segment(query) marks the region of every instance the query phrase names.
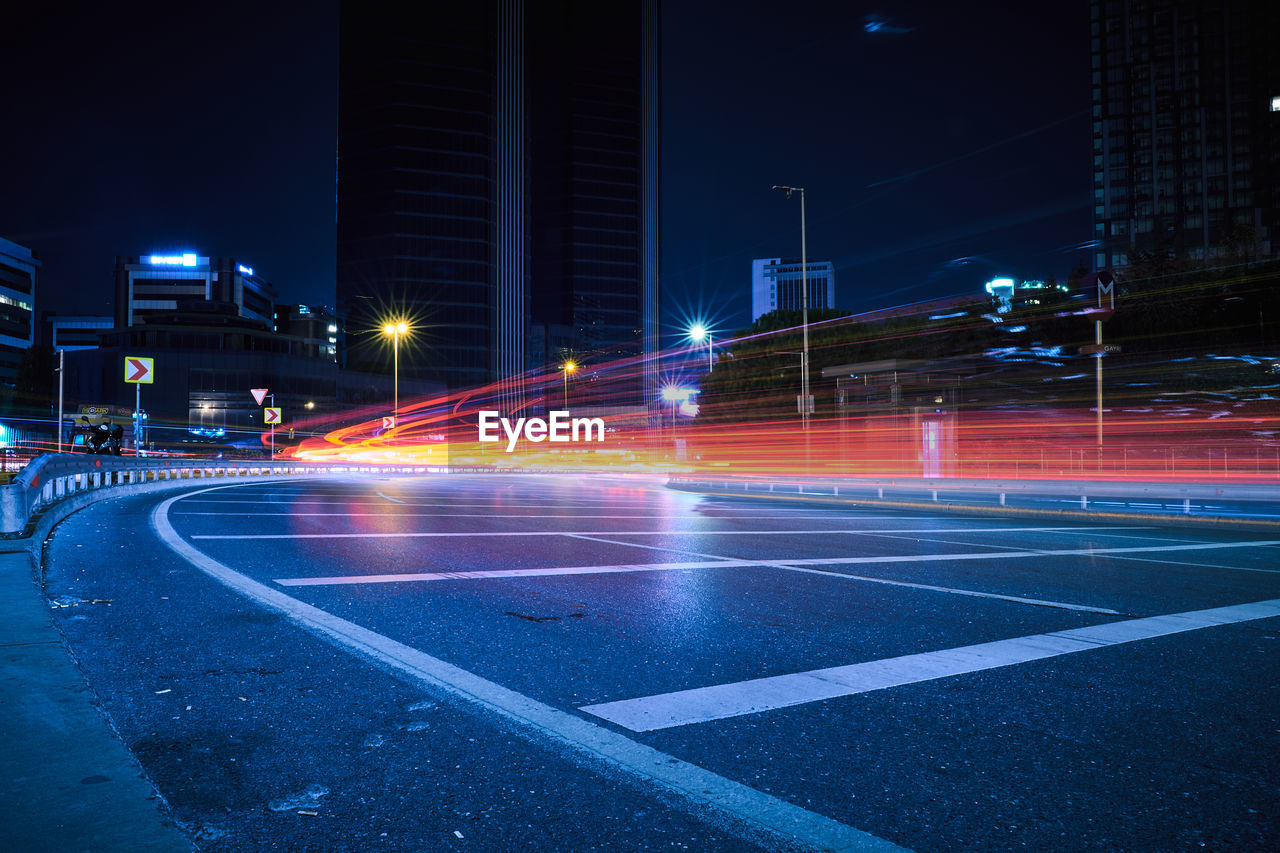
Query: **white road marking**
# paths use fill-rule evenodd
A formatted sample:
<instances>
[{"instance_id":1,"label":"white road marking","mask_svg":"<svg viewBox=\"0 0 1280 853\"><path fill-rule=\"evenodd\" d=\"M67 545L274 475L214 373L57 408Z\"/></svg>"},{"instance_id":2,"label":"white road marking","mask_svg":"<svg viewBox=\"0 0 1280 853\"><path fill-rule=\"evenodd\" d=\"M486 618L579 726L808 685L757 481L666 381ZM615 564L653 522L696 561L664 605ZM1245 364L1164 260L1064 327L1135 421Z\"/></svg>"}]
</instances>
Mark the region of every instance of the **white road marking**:
<instances>
[{"instance_id":1,"label":"white road marking","mask_svg":"<svg viewBox=\"0 0 1280 853\"><path fill-rule=\"evenodd\" d=\"M904 848L671 756L567 712L552 707L258 583L200 552L180 537L168 522L168 510L179 497L173 497L158 505L150 519L156 533L175 553L230 589L268 609L279 612L304 629L342 649L387 668L409 681L449 693L499 716L534 738L552 741L602 765L715 810L732 821L819 849L857 851L896 851Z\"/></svg>"},{"instance_id":2,"label":"white road marking","mask_svg":"<svg viewBox=\"0 0 1280 853\"><path fill-rule=\"evenodd\" d=\"M401 501L400 505L415 507L472 507L477 508L492 507L499 508L546 509L548 503L521 504L517 503L489 502L479 502L469 503L457 501L425 502L411 502ZM325 505L386 507L382 500L322 500L299 498L293 497L293 505ZM186 499L184 503L213 504L248 504L280 507L284 505L278 500L205 499ZM568 508L592 508L599 502L583 503L556 499L556 505Z\"/></svg>"},{"instance_id":3,"label":"white road marking","mask_svg":"<svg viewBox=\"0 0 1280 853\"><path fill-rule=\"evenodd\" d=\"M517 531L373 532L333 533L229 534L194 535L190 538L202 540L295 539L481 537L558 536L586 537L593 536L768 536L845 534L850 535L871 535L909 533L957 533L974 532L967 528L945 529L854 529L715 530L700 530L538 531ZM1043 550L1021 551L1019 555L1085 554L1130 551L1149 551L1248 546L1280 544L1278 540L1262 542L1200 544L1180 546L1155 546L1136 548ZM868 561L899 559L909 561L955 557L979 557L988 555L968 553L960 554L909 555L896 558L880 557L862 558ZM792 562L803 563L845 562L856 558L822 558ZM988 528L981 532L1029 532L1028 528ZM1063 530L1068 528L1033 528L1029 531ZM544 521L555 517L543 516ZM1002 553L990 556L1007 556Z\"/></svg>"},{"instance_id":4,"label":"white road marking","mask_svg":"<svg viewBox=\"0 0 1280 853\"><path fill-rule=\"evenodd\" d=\"M785 562L767 564L786 570L833 577L849 580L909 588L972 597L1007 601L1015 603L1077 611L1090 612L1108 615L1119 615L1119 610L1062 602L933 585L844 573L836 571L806 568L791 565Z\"/></svg>"},{"instance_id":5,"label":"white road marking","mask_svg":"<svg viewBox=\"0 0 1280 853\"><path fill-rule=\"evenodd\" d=\"M1260 573L1273 574L1280 574L1280 569L1270 569L1214 564L1207 564L1168 560L1157 560L1139 557L1127 556L1118 556L1113 559L1141 562L1157 563L1161 565L1180 566Z\"/></svg>"},{"instance_id":6,"label":"white road marking","mask_svg":"<svg viewBox=\"0 0 1280 853\"><path fill-rule=\"evenodd\" d=\"M273 579L280 586L305 586L350 585L370 583L423 582L451 580L479 580L507 578L624 573L754 566L760 563L748 561L724 560L711 561L632 564L516 569L505 569L420 573L290 578Z\"/></svg>"},{"instance_id":7,"label":"white road marking","mask_svg":"<svg viewBox=\"0 0 1280 853\"><path fill-rule=\"evenodd\" d=\"M545 513L498 514L490 513L423 513L386 511L380 512L265 512L246 510L237 512L181 511L170 512L171 516L193 516L278 517L282 518L301 517L328 517L447 518L525 518L547 520L567 520L587 518L643 519L654 520L654 513L647 513L635 515L619 514L572 513L563 515ZM774 515L719 517L683 516L679 520L691 521L748 520L776 520L778 516ZM804 520L827 519L824 515L794 516Z\"/></svg>"},{"instance_id":8,"label":"white road marking","mask_svg":"<svg viewBox=\"0 0 1280 853\"><path fill-rule=\"evenodd\" d=\"M649 731L760 712L1023 663L1209 627L1280 616L1280 598L1252 603L1130 620L823 669L586 706L580 709L636 732Z\"/></svg>"},{"instance_id":9,"label":"white road marking","mask_svg":"<svg viewBox=\"0 0 1280 853\"><path fill-rule=\"evenodd\" d=\"M1061 602L932 585L843 573L834 570L808 568L797 566L788 561L761 560L753 564L802 573L916 589L981 598L1001 600L1022 604L1113 615L1119 615L1118 610ZM654 546L638 545L590 536L575 535L576 538L609 544L688 554L726 562L714 563L707 567L713 567L740 562L739 558Z\"/></svg>"},{"instance_id":10,"label":"white road marking","mask_svg":"<svg viewBox=\"0 0 1280 853\"><path fill-rule=\"evenodd\" d=\"M506 569L365 575L282 578L272 579L276 584L287 587L349 585L446 581L485 580L509 578L542 577L750 567L776 568L844 580L859 581L1038 606L1111 615L1119 615L1117 610L1069 603L846 574L834 571L798 568L776 562L714 558L709 561Z\"/></svg>"},{"instance_id":11,"label":"white road marking","mask_svg":"<svg viewBox=\"0 0 1280 853\"><path fill-rule=\"evenodd\" d=\"M403 500L389 496L380 491L376 492L377 497L383 498L386 501L398 504L404 504L405 502Z\"/></svg>"}]
</instances>

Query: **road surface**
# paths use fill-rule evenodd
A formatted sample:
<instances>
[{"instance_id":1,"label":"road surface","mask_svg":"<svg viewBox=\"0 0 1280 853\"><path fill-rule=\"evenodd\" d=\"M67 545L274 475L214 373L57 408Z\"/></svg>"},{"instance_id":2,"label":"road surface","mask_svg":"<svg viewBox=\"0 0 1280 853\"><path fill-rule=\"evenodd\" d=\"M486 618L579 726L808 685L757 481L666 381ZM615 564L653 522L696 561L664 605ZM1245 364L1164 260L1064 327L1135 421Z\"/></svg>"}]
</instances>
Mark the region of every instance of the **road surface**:
<instances>
[{"instance_id":1,"label":"road surface","mask_svg":"<svg viewBox=\"0 0 1280 853\"><path fill-rule=\"evenodd\" d=\"M1276 849L1280 838L1280 542L1259 536L1150 526L1039 522L838 508L816 503L714 498L666 490L658 481L485 475L256 482L100 502L61 523L46 552L46 591L59 625L114 724L201 850L889 850Z\"/></svg>"}]
</instances>

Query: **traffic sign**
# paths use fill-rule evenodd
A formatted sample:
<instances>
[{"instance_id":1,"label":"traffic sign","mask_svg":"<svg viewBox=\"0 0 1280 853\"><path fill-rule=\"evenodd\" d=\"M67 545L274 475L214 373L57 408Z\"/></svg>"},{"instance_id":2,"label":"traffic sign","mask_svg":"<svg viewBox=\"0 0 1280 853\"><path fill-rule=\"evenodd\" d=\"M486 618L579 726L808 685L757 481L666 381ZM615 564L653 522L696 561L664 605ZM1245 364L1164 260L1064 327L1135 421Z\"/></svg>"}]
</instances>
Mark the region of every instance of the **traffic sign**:
<instances>
[{"instance_id":1,"label":"traffic sign","mask_svg":"<svg viewBox=\"0 0 1280 853\"><path fill-rule=\"evenodd\" d=\"M1113 273L1105 270L1086 275L1081 281L1084 296L1092 301L1096 295L1096 306L1091 306L1082 312L1095 321L1106 321L1111 317L1116 309L1116 280Z\"/></svg>"},{"instance_id":2,"label":"traffic sign","mask_svg":"<svg viewBox=\"0 0 1280 853\"><path fill-rule=\"evenodd\" d=\"M152 384L154 380L154 359L142 357L125 357L124 381L128 383L141 384Z\"/></svg>"},{"instance_id":3,"label":"traffic sign","mask_svg":"<svg viewBox=\"0 0 1280 853\"><path fill-rule=\"evenodd\" d=\"M281 407L266 407L263 409L264 415L264 423L269 424L277 424L281 423Z\"/></svg>"},{"instance_id":4,"label":"traffic sign","mask_svg":"<svg viewBox=\"0 0 1280 853\"><path fill-rule=\"evenodd\" d=\"M384 416L382 419L382 427L384 430L395 429L395 416Z\"/></svg>"},{"instance_id":5,"label":"traffic sign","mask_svg":"<svg viewBox=\"0 0 1280 853\"><path fill-rule=\"evenodd\" d=\"M1120 353L1122 349L1120 345L1108 344L1096 344L1092 345L1081 346L1078 351L1082 355L1103 355Z\"/></svg>"},{"instance_id":6,"label":"traffic sign","mask_svg":"<svg viewBox=\"0 0 1280 853\"><path fill-rule=\"evenodd\" d=\"M268 393L269 389L265 388L256 389L256 388L251 390L251 394L252 394L256 404L261 406Z\"/></svg>"}]
</instances>

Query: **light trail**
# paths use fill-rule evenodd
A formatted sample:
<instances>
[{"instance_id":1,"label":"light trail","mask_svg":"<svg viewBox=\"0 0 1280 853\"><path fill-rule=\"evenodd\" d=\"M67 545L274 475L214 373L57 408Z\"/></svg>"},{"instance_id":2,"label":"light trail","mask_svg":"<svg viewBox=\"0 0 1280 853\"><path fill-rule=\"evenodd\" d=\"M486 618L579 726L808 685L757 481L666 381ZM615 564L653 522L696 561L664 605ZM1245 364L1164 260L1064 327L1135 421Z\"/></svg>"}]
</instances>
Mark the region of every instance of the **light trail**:
<instances>
[{"instance_id":1,"label":"light trail","mask_svg":"<svg viewBox=\"0 0 1280 853\"><path fill-rule=\"evenodd\" d=\"M320 439L305 439L292 455L301 460L361 464L403 464L442 469L644 472L763 477L904 477L985 479L1280 483L1280 357L1192 346L1159 326L1158 308L1144 308L1112 337L1125 351L1105 361L1102 445L1098 442L1093 358L1079 354L1080 345L1092 343L1092 324L1069 295L1047 287L1043 296L1000 316L991 302L949 299L941 313L933 302L810 324L812 380L817 407L806 432L797 411L799 328L782 321L779 329L756 327L716 342L714 371L708 373L706 351L682 344L648 357L582 359L583 367L568 380L555 364L512 381L414 401L403 400L397 427L383 431L384 406L372 407ZM602 418L607 440L580 444L520 441L514 452L478 440L478 412L498 410L506 417L543 417L566 406L573 417ZM1225 287L1239 299L1265 291L1266 280L1243 273L1205 287L1178 282L1148 288L1143 297L1150 306L1213 305ZM1204 339L1219 342L1249 333L1261 320L1246 311L1238 317L1221 312L1204 323ZM643 384L654 363L679 392L645 402ZM519 412L504 411L500 402L514 385L523 391Z\"/></svg>"}]
</instances>

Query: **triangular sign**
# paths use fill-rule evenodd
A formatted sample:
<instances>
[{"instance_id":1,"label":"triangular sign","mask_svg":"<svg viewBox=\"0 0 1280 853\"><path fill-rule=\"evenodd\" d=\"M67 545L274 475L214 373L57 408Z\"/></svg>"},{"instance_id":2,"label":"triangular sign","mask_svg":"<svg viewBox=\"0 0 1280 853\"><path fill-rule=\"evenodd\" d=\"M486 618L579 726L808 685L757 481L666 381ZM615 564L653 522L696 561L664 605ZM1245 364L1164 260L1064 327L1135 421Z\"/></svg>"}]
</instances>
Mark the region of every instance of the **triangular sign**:
<instances>
[{"instance_id":1,"label":"triangular sign","mask_svg":"<svg viewBox=\"0 0 1280 853\"><path fill-rule=\"evenodd\" d=\"M258 388L256 389L251 389L251 393L253 396L256 404L261 405L268 393L269 389L265 388Z\"/></svg>"}]
</instances>

